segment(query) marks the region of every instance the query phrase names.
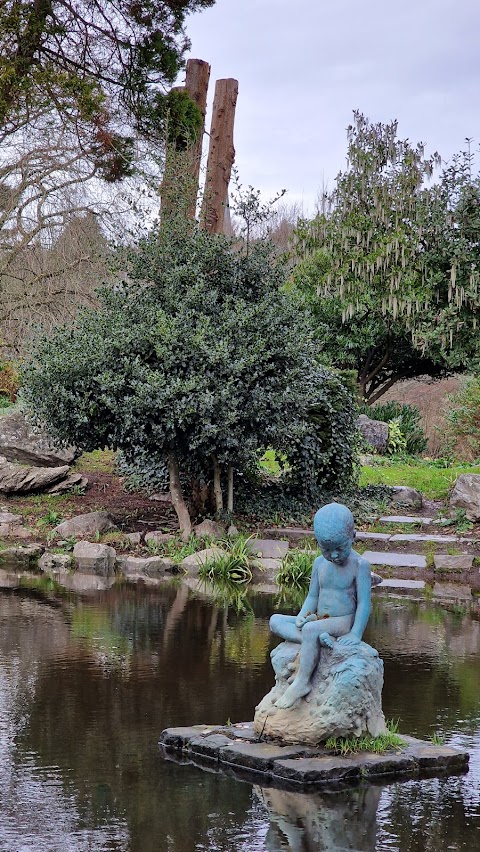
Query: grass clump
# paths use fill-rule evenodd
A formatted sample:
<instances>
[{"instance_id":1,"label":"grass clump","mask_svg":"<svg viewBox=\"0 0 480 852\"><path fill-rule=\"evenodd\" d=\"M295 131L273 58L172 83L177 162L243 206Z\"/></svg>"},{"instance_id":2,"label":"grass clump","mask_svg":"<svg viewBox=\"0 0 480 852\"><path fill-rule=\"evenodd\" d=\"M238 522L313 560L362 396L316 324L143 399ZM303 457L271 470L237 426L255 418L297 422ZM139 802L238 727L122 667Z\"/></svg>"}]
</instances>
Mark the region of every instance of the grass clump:
<instances>
[{"instance_id":1,"label":"grass clump","mask_svg":"<svg viewBox=\"0 0 480 852\"><path fill-rule=\"evenodd\" d=\"M185 543L179 536L165 542L157 542L151 538L145 543L150 554L167 557L177 564L180 564L184 559L200 550L206 546L205 540L200 541L193 533Z\"/></svg>"},{"instance_id":2,"label":"grass clump","mask_svg":"<svg viewBox=\"0 0 480 852\"><path fill-rule=\"evenodd\" d=\"M296 589L306 590L310 582L312 567L314 561L317 555L320 555L320 551L314 552L302 549L296 549L288 551L281 568L276 578L277 584L282 587L286 587Z\"/></svg>"},{"instance_id":3,"label":"grass clump","mask_svg":"<svg viewBox=\"0 0 480 852\"><path fill-rule=\"evenodd\" d=\"M405 741L398 735L398 721L390 720L386 722L387 732L376 737L366 734L360 737L330 737L325 743L325 748L335 754L344 756L350 754L355 754L361 752L368 752L380 754L397 751L405 746Z\"/></svg>"},{"instance_id":4,"label":"grass clump","mask_svg":"<svg viewBox=\"0 0 480 852\"><path fill-rule=\"evenodd\" d=\"M199 578L213 583L224 582L234 583L240 585L250 583L253 577L251 567L255 559L249 546L250 537L240 535L234 539L220 542L222 551L199 568Z\"/></svg>"}]
</instances>

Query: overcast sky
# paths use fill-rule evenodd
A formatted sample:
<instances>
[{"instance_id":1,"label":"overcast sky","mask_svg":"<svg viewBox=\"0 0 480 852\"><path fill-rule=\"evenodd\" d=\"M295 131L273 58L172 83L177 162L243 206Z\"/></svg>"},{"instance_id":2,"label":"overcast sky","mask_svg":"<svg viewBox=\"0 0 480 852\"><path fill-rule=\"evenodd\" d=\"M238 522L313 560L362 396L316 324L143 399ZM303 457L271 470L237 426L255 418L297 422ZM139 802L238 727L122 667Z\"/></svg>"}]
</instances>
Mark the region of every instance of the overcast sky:
<instances>
[{"instance_id":1,"label":"overcast sky","mask_svg":"<svg viewBox=\"0 0 480 852\"><path fill-rule=\"evenodd\" d=\"M311 210L324 179L332 189L336 173L345 165L346 131L354 109L359 109L372 120L386 122L398 118L400 137L426 143L428 153L437 149L445 160L463 147L466 135L480 141L480 0L399 0L394 4L385 0L218 0L214 6L187 19L187 32L192 42L191 56L206 60L212 65L209 102L213 102L214 80L234 76L239 82L235 130L236 161L242 183L259 188L268 196L286 187L289 201L302 201Z\"/></svg>"}]
</instances>

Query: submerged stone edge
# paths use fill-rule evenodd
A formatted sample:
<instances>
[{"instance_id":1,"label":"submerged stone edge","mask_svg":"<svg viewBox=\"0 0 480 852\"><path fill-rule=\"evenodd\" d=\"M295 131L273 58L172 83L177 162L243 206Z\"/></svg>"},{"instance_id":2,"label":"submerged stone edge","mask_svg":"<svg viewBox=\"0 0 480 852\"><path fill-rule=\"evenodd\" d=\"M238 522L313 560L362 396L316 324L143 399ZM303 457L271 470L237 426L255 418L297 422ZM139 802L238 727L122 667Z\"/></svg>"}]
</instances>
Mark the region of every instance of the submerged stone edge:
<instances>
[{"instance_id":1,"label":"submerged stone edge","mask_svg":"<svg viewBox=\"0 0 480 852\"><path fill-rule=\"evenodd\" d=\"M403 776L407 780L413 776L451 775L462 774L468 770L469 754L449 746L438 745L412 737L404 736L405 747L394 752L379 754L364 752L343 756L333 755L322 748L283 745L270 740L261 739L253 730L252 723L240 723L236 725L198 725L187 727L167 728L162 732L159 743L166 752L172 752L193 759L206 759L217 764L219 769L232 767L255 775L257 782L259 774L269 781L289 782L297 786L309 787L372 779L391 776L399 781Z\"/></svg>"}]
</instances>

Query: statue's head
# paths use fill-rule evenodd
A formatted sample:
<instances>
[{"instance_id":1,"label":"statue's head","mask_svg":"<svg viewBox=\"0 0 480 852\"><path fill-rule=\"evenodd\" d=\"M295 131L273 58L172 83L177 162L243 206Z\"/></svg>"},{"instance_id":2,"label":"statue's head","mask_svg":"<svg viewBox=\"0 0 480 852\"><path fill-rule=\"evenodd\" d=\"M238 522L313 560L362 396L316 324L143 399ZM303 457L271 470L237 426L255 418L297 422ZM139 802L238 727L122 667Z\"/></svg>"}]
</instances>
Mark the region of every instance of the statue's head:
<instances>
[{"instance_id":1,"label":"statue's head","mask_svg":"<svg viewBox=\"0 0 480 852\"><path fill-rule=\"evenodd\" d=\"M354 538L354 519L350 510L344 505L337 503L330 503L318 510L314 518L314 533L324 557L329 561L340 565L346 562L350 554Z\"/></svg>"}]
</instances>

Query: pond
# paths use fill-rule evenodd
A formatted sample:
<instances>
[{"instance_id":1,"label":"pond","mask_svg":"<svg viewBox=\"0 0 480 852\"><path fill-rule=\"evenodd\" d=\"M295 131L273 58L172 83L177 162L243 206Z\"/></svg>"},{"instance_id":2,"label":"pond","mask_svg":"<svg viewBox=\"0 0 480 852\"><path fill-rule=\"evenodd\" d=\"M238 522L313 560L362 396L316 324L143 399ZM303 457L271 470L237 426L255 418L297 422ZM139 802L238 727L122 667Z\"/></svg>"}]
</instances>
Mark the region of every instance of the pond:
<instances>
[{"instance_id":1,"label":"pond","mask_svg":"<svg viewBox=\"0 0 480 852\"><path fill-rule=\"evenodd\" d=\"M50 599L19 591L0 591L0 852L72 852L106 850L145 852L204 850L339 850L431 851L480 849L480 611L474 608L448 607L408 599L376 598L365 639L378 649L385 663L384 711L387 718L399 720L400 731L428 739L436 734L471 753L470 770L466 776L365 786L308 794L265 788L162 758L157 742L164 727L207 722L213 724L252 720L255 706L274 683L267 653L276 641L269 635L268 620L276 605L273 596L255 596L248 612L240 614L193 592L185 585L173 583L157 589L120 586L91 597Z\"/></svg>"}]
</instances>

